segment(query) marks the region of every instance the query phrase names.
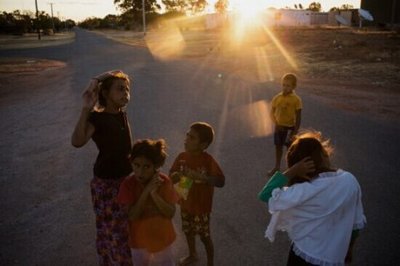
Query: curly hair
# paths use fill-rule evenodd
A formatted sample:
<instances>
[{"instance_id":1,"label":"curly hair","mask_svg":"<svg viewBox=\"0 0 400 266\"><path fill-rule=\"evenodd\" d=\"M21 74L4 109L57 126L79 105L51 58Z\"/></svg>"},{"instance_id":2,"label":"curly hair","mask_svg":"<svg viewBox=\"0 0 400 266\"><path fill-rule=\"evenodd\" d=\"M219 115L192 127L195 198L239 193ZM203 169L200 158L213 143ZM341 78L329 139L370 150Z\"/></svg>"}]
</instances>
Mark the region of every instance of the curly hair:
<instances>
[{"instance_id":1,"label":"curly hair","mask_svg":"<svg viewBox=\"0 0 400 266\"><path fill-rule=\"evenodd\" d=\"M143 140L139 140L134 144L130 155L130 159L131 161L135 159L137 157L144 157L153 163L157 169L158 168L161 167L165 162L167 156L166 149L166 143L164 139L155 140L149 139L145 139Z\"/></svg>"}]
</instances>

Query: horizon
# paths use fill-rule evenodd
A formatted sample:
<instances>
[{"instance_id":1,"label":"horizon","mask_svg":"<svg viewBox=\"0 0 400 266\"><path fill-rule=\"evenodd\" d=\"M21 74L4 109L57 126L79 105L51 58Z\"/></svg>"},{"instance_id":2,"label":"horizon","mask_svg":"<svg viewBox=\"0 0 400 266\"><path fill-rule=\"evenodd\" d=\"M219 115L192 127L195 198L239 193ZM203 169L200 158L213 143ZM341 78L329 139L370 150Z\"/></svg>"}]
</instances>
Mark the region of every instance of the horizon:
<instances>
[{"instance_id":1,"label":"horizon","mask_svg":"<svg viewBox=\"0 0 400 266\"><path fill-rule=\"evenodd\" d=\"M60 20L70 19L79 22L91 17L103 18L109 14L116 15L120 15L121 12L113 0L102 0L98 1L92 0L81 0L77 1L71 0L53 0L53 2L47 1L37 0L39 10L51 15L51 2L53 5L53 16L62 19ZM359 8L362 0L334 0L316 1L284 0L251 0L254 4L266 9L271 7L278 8L284 8L288 7L294 9L294 5L301 3L304 9L308 7L310 3L315 2L321 3L322 11L329 11L330 8L335 7L339 7L345 4L351 5L355 8ZM11 12L19 10L22 12L31 12L35 13L35 0L2 0L0 4L0 11ZM230 0L229 10L238 10L244 7L243 0ZM207 9L211 14L214 5L217 0L208 0L209 5Z\"/></svg>"}]
</instances>

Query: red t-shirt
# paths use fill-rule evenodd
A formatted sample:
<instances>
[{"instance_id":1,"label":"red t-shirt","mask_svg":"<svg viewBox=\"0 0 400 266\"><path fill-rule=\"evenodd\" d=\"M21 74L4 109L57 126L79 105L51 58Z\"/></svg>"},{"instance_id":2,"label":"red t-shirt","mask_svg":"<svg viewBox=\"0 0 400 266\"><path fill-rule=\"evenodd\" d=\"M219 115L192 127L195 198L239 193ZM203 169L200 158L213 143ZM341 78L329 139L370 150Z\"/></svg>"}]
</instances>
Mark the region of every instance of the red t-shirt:
<instances>
[{"instance_id":1,"label":"red t-shirt","mask_svg":"<svg viewBox=\"0 0 400 266\"><path fill-rule=\"evenodd\" d=\"M180 171L181 165L183 165L191 169L199 172L204 171L207 176L212 176L220 179L220 181L224 181L225 179L224 175L220 167L213 157L209 154L206 151L199 155L194 155L184 152L178 155L173 164L170 170L170 175L174 172ZM190 188L188 196L186 200L181 199L180 203L182 211L189 213L193 215L199 215L204 214L211 213L213 196L214 186L207 184L193 182L192 187Z\"/></svg>"},{"instance_id":2,"label":"red t-shirt","mask_svg":"<svg viewBox=\"0 0 400 266\"><path fill-rule=\"evenodd\" d=\"M146 249L150 252L157 252L162 250L171 244L172 244L176 237L175 231L171 219L162 215L150 196L145 204L144 209L139 219L133 220L129 220L129 246L136 249L141 248ZM120 204L131 205L136 203L144 189L143 184L138 181L134 175L125 178L121 185L117 199ZM166 202L174 204L178 201L178 197L168 176L160 173L160 178L164 181L157 192Z\"/></svg>"}]
</instances>

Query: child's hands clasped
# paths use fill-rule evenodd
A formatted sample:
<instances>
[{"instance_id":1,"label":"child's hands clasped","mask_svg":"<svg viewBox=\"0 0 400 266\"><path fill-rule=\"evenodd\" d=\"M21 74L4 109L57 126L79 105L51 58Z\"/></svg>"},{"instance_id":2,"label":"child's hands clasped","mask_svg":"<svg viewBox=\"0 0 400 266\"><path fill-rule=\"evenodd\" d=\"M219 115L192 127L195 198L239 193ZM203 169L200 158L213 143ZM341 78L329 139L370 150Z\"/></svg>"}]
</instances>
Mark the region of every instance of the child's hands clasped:
<instances>
[{"instance_id":1,"label":"child's hands clasped","mask_svg":"<svg viewBox=\"0 0 400 266\"><path fill-rule=\"evenodd\" d=\"M145 188L146 191L151 194L156 193L159 187L162 185L163 181L160 177L159 174L159 172L156 172L149 182L147 184Z\"/></svg>"}]
</instances>

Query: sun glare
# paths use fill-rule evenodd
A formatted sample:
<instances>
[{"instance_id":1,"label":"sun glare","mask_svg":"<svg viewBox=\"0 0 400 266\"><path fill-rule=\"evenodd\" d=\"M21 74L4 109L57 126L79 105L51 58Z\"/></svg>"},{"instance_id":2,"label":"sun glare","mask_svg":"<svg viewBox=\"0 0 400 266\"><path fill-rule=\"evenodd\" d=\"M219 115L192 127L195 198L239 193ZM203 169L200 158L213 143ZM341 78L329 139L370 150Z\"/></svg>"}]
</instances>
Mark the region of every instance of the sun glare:
<instances>
[{"instance_id":1,"label":"sun glare","mask_svg":"<svg viewBox=\"0 0 400 266\"><path fill-rule=\"evenodd\" d=\"M253 21L258 19L262 10L262 9L259 4L262 1L256 0L250 0L246 1L241 1L236 3L233 7L233 11L239 15L244 22L249 23L253 22Z\"/></svg>"}]
</instances>

